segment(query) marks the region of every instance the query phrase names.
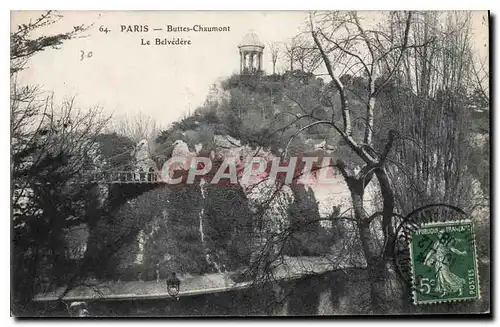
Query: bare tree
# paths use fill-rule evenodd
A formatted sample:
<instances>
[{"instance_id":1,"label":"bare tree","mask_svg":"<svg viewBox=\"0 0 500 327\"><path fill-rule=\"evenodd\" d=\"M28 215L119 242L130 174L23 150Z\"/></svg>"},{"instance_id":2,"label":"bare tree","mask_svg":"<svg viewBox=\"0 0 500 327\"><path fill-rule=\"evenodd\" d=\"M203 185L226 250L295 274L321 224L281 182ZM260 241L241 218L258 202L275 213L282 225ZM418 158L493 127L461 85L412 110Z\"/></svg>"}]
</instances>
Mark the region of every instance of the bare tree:
<instances>
[{"instance_id":1,"label":"bare tree","mask_svg":"<svg viewBox=\"0 0 500 327\"><path fill-rule=\"evenodd\" d=\"M74 98L68 99L59 105L54 103L52 95L44 94L39 87L21 84L17 78L18 73L27 67L30 58L37 53L52 48L58 48L64 41L81 36L81 32L87 29L82 26L75 26L71 32L47 36L36 37L34 32L56 22L62 16L49 11L30 22L18 26L11 34L11 92L10 96L11 118L11 133L12 213L13 269L15 276L13 283L13 301L15 314L20 315L30 308L33 293L39 290L40 283L50 275L53 281L61 281L66 273L64 268L68 268L64 237L65 229L86 220L89 211L92 175L89 171L98 170L100 165L99 148L95 138L108 122L99 107L82 110L76 108Z\"/></svg>"},{"instance_id":2,"label":"bare tree","mask_svg":"<svg viewBox=\"0 0 500 327\"><path fill-rule=\"evenodd\" d=\"M309 33L314 43L314 48L328 72L331 82L329 88L336 90L330 95L339 95L341 120L337 119L335 113L337 109L333 101L329 101L331 108L331 117L326 119L318 117L315 111L316 107L308 108L298 104L302 111L289 126L294 125L301 120L309 121L290 137L284 150L285 156L294 138L306 130L319 125L328 126L336 131L351 150L364 163L359 172L339 158L335 165L342 175L351 193L354 217L358 227L360 238L371 280L371 301L375 312L388 312L401 310L403 291L395 272L393 257L394 222L393 222L395 202L393 188L387 172L387 158L398 136L397 132L390 130L384 143L379 145L373 142L374 120L374 113L377 97L393 78L407 49L414 46L409 43L409 35L412 18L412 12L406 13L404 21L404 33L394 40L389 40L385 33L377 29L369 30L364 28L357 13L328 12L330 13L310 15ZM358 66L367 80L365 91L358 95L365 105L364 134L358 137L353 131L350 107L346 89L337 72L347 65L352 70L354 66ZM371 182L373 175L377 177L383 202L382 210L371 215L366 212L363 199L366 186ZM287 45L286 54L291 63L291 69L299 47L297 38ZM378 217L382 217L381 226L384 241L381 245L377 240L377 230L371 225ZM386 64L385 58L393 55L397 58L393 65ZM339 60L332 63L332 59Z\"/></svg>"},{"instance_id":3,"label":"bare tree","mask_svg":"<svg viewBox=\"0 0 500 327\"><path fill-rule=\"evenodd\" d=\"M10 37L10 71L11 77L16 73L26 68L28 60L35 54L50 48L56 49L62 45L64 41L79 37L83 37L82 33L88 30L91 27L82 25L74 26L72 30L68 32L34 38L32 34L36 30L52 25L62 18L62 15L53 11L48 11L26 24L22 24L18 25L16 30L11 32Z\"/></svg>"},{"instance_id":4,"label":"bare tree","mask_svg":"<svg viewBox=\"0 0 500 327\"><path fill-rule=\"evenodd\" d=\"M448 106L437 109L449 117L437 117L435 131L439 136L434 135L427 126L435 120L430 111L426 113L422 107L435 106L438 98L448 104L449 90L454 90L456 97L463 93L470 61L469 56L467 18L449 17L447 27L441 36L430 22L437 21L431 14L415 15L411 12L389 14L389 24L366 28L357 12L330 12L310 15L310 34L331 79L330 87L335 92L325 89L326 97L339 97L341 120L334 114L338 111L333 100L329 100L331 119L318 116L317 104L296 102L300 109L300 114L292 113L295 118L289 126L296 126L298 121L307 121L289 138L285 151L285 155L294 138L305 131L319 125L330 126L363 164L358 173L343 160L338 160L335 166L341 173L350 191L353 208L353 215L356 222L371 281L371 301L375 312L399 312L409 300L408 288L395 273L393 249L395 217L399 217L398 210L404 210L399 192L395 194L396 187L414 185L415 177L421 182L425 181L436 190L449 189L439 199L446 203L460 201L466 193L467 185L471 186L469 177L464 179L464 167L467 156L454 133L458 132L463 141L467 139L464 127L466 120L464 101L459 109ZM388 94L394 93L394 85L398 85L400 94L416 92L427 97L427 105L420 100L414 101L410 120L407 112L401 112L400 120L395 123L388 122L397 110L406 106L404 97L394 104L392 114L375 110L385 106ZM354 125L349 93L353 93L345 78L338 78L341 72L347 72L364 81L356 86L355 102L364 104L364 115L355 119L363 119L363 132L358 134L359 124ZM369 214L364 207L364 190L375 175L377 179L382 203L382 210ZM410 159L396 158L390 155L394 147L410 149L413 154L426 138L427 150ZM405 170L405 166L417 165L417 170L424 166L431 177L413 176ZM394 173L393 164L413 179L408 183L399 183ZM417 188L417 194L424 192L431 200L435 192ZM406 135L408 125L415 127L416 135ZM410 206L423 204L420 200L408 202ZM454 122L449 126L442 125L450 119L450 114ZM383 243L377 241L379 233L383 235ZM439 168L435 170L436 154L439 162ZM446 43L436 43L443 36ZM407 189L400 193L411 194ZM436 68L443 73L437 75Z\"/></svg>"},{"instance_id":5,"label":"bare tree","mask_svg":"<svg viewBox=\"0 0 500 327\"><path fill-rule=\"evenodd\" d=\"M284 43L283 55L286 62L288 62L290 71L294 71L293 70L295 59L295 51L297 44L296 38L291 38L291 39Z\"/></svg>"},{"instance_id":6,"label":"bare tree","mask_svg":"<svg viewBox=\"0 0 500 327\"><path fill-rule=\"evenodd\" d=\"M285 42L285 46L283 52L284 59L289 63L290 71L293 71L295 67L306 73L312 73L320 67L321 63L321 58L314 45L311 40L306 37L307 36L301 34L291 39L287 42Z\"/></svg>"},{"instance_id":7,"label":"bare tree","mask_svg":"<svg viewBox=\"0 0 500 327\"><path fill-rule=\"evenodd\" d=\"M373 147L374 113L377 97L381 90L390 82L400 63L402 57L409 45L408 39L412 18L411 12L406 14L404 32L396 44L381 41L385 36L377 30L365 30L362 25L357 13L351 12L344 14L335 12L319 18L316 26L312 15L310 20L312 37L319 50L330 77L340 97L343 126L342 128L332 121L318 121L309 125L324 124L329 124L338 132L349 147L365 162L365 166L356 174L348 169L345 163L339 160L337 166L344 178L351 192L355 216L360 230L360 235L368 266L372 271L372 301L377 311L395 310L400 302L386 297L381 303L380 297L387 293L387 289L393 289L391 282L395 276L391 276L392 269L387 267L392 266L392 243L394 236L393 223L394 201L394 192L387 173L387 157L397 137L397 133L393 130L389 131L387 140L378 152ZM367 77L365 126L363 139L356 141L353 137L349 106L344 85L336 75L324 44L334 51L339 51L346 54L348 60L352 60L359 64ZM370 228L370 223L379 213L368 217L363 207L363 194L374 173L377 178L383 200L382 221L382 228L385 241L382 250L374 242L375 237ZM386 56L397 53L397 60L392 67L386 66L387 71L376 89L375 79L381 76L381 66ZM343 38L334 36L340 29L347 30L347 35ZM383 302L390 307L376 307ZM327 24L334 27L329 30L325 28ZM364 49L366 54L361 54L359 49Z\"/></svg>"},{"instance_id":8,"label":"bare tree","mask_svg":"<svg viewBox=\"0 0 500 327\"><path fill-rule=\"evenodd\" d=\"M299 66L301 70L306 73L314 73L318 69L322 62L321 57L318 52L311 40L306 38L302 36L299 40L295 50L295 60Z\"/></svg>"},{"instance_id":9,"label":"bare tree","mask_svg":"<svg viewBox=\"0 0 500 327\"><path fill-rule=\"evenodd\" d=\"M273 75L277 74L276 73L276 64L280 56L280 51L281 51L279 42L270 42L269 44L268 42L268 47L271 54L271 59L273 67Z\"/></svg>"},{"instance_id":10,"label":"bare tree","mask_svg":"<svg viewBox=\"0 0 500 327\"><path fill-rule=\"evenodd\" d=\"M486 116L473 117L488 107L487 90L481 87L485 72L478 76L478 67L483 67L481 61L473 55L470 33L470 15L466 13L440 13L422 12L418 14L411 37L418 42L426 45L417 51L407 51L403 60L412 69L402 69L399 80L395 85L399 92L391 92L384 104L391 118L385 118L385 123L398 126L401 132L410 142L400 143L389 160L400 163L393 166L392 174L399 174L399 179L393 183L396 190L398 207L407 212L417 206L427 204L431 201L438 201L455 205L472 214L481 205L487 204L487 178L481 178L481 174L474 167L485 164L483 160L482 147L476 144L475 139L484 140L484 133L489 131L482 129ZM405 85L415 85L414 92L405 91ZM428 42L431 37L434 41Z\"/></svg>"},{"instance_id":11,"label":"bare tree","mask_svg":"<svg viewBox=\"0 0 500 327\"><path fill-rule=\"evenodd\" d=\"M150 140L156 137L161 127L157 123L153 118L141 113L133 116L127 115L120 116L116 116L110 123L109 130L124 136L126 136L133 140L133 141L138 142L143 139Z\"/></svg>"},{"instance_id":12,"label":"bare tree","mask_svg":"<svg viewBox=\"0 0 500 327\"><path fill-rule=\"evenodd\" d=\"M148 145L148 150L150 157L155 151L157 145L155 141L162 128L153 118L142 113L132 116L126 115L113 117L108 125L107 131L112 133L114 132L120 135L127 137L137 144L142 140L146 140Z\"/></svg>"},{"instance_id":13,"label":"bare tree","mask_svg":"<svg viewBox=\"0 0 500 327\"><path fill-rule=\"evenodd\" d=\"M484 101L485 107L489 105L490 92L489 87L489 65L486 59L482 59L477 56L473 56L472 59L473 61L471 65L472 70L471 83L473 85L475 85L475 89L480 92L479 93Z\"/></svg>"}]
</instances>

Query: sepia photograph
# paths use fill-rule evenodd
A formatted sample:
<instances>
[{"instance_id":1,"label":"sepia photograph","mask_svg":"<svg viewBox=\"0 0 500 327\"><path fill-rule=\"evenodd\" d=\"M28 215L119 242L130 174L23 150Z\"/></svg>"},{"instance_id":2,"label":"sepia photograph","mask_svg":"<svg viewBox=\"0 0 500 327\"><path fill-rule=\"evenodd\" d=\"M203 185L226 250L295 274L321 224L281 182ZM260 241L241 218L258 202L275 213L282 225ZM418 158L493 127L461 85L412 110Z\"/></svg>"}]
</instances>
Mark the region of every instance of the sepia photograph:
<instances>
[{"instance_id":1,"label":"sepia photograph","mask_svg":"<svg viewBox=\"0 0 500 327\"><path fill-rule=\"evenodd\" d=\"M11 10L10 15L10 310L12 317L122 318L153 317L306 317L491 315L490 64L490 13L486 11L336 11L157 11Z\"/></svg>"}]
</instances>

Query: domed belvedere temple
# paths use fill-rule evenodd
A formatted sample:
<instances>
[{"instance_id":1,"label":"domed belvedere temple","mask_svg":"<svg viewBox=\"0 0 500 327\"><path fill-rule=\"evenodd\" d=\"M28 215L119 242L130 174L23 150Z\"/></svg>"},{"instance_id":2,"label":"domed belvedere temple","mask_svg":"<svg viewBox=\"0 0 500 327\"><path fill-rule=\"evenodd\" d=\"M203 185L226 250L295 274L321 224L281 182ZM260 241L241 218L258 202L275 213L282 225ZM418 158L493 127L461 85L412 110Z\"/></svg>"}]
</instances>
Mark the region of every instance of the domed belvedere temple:
<instances>
[{"instance_id":1,"label":"domed belvedere temple","mask_svg":"<svg viewBox=\"0 0 500 327\"><path fill-rule=\"evenodd\" d=\"M258 37L255 33L251 32L244 36L242 42L238 46L240 54L240 73L253 73L258 72L262 70L262 59L263 51L265 47L263 43L261 43Z\"/></svg>"}]
</instances>

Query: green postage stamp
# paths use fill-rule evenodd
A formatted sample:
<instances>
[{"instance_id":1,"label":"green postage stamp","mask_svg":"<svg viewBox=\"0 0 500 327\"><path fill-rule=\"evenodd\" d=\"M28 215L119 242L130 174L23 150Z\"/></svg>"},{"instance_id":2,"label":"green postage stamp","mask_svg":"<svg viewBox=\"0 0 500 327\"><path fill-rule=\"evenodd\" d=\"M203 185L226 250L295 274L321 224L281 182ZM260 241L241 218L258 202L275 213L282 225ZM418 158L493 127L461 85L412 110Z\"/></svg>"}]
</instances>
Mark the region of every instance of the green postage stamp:
<instances>
[{"instance_id":1,"label":"green postage stamp","mask_svg":"<svg viewBox=\"0 0 500 327\"><path fill-rule=\"evenodd\" d=\"M477 265L473 223L469 220L464 221L457 221L426 223L412 233L410 240L410 252L413 286L413 298L414 304L436 303L461 300L471 300L480 298L479 279Z\"/></svg>"}]
</instances>

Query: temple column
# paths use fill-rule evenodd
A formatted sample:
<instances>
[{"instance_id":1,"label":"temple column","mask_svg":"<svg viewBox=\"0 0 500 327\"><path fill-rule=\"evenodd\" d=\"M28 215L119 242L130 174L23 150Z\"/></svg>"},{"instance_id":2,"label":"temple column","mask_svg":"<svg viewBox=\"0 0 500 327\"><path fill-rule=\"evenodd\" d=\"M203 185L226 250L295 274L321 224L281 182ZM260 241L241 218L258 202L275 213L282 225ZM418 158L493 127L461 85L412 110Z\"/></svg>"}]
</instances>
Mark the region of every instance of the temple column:
<instances>
[{"instance_id":1,"label":"temple column","mask_svg":"<svg viewBox=\"0 0 500 327\"><path fill-rule=\"evenodd\" d=\"M250 54L248 52L244 52L244 70L248 69L248 67L250 60Z\"/></svg>"},{"instance_id":2,"label":"temple column","mask_svg":"<svg viewBox=\"0 0 500 327\"><path fill-rule=\"evenodd\" d=\"M254 53L252 53L254 52L250 53L249 62L249 70L252 71L254 60Z\"/></svg>"},{"instance_id":3,"label":"temple column","mask_svg":"<svg viewBox=\"0 0 500 327\"><path fill-rule=\"evenodd\" d=\"M244 55L243 51L240 50L240 73L243 72L244 66Z\"/></svg>"},{"instance_id":4,"label":"temple column","mask_svg":"<svg viewBox=\"0 0 500 327\"><path fill-rule=\"evenodd\" d=\"M258 58L259 61L258 62L258 70L261 71L262 69L262 52L260 52L258 56L259 60Z\"/></svg>"}]
</instances>

